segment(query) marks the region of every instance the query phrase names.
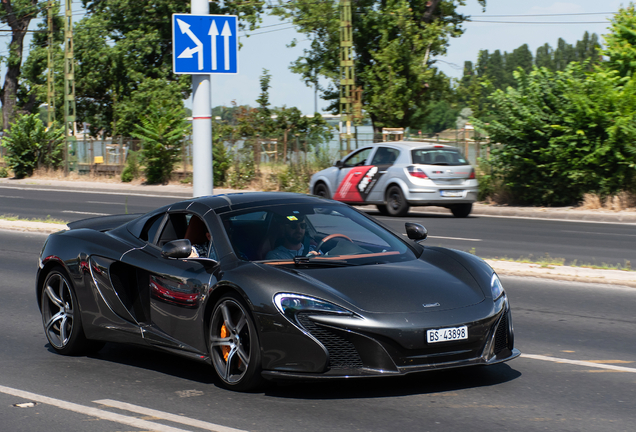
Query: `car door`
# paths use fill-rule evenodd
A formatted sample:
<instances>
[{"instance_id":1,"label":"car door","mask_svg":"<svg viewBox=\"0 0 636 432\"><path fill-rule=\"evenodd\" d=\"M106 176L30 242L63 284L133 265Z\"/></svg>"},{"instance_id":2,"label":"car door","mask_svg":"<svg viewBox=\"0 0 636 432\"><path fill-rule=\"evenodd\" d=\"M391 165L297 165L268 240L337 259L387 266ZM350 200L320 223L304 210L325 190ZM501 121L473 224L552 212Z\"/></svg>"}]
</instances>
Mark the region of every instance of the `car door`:
<instances>
[{"instance_id":1,"label":"car door","mask_svg":"<svg viewBox=\"0 0 636 432\"><path fill-rule=\"evenodd\" d=\"M205 218L191 209L171 208L158 223L159 228L150 227L148 231L157 233L150 239L144 248L131 251L123 257L122 261L138 269L139 289L143 291L142 297L147 298L149 303L149 316L142 326L143 337L150 343L196 352L206 352L206 337L202 334L204 301L211 287L216 283L213 262L200 259L176 259L163 256L161 250L163 245L173 240L184 238L189 221L196 216L205 222ZM212 239L210 247L212 257L216 256Z\"/></svg>"},{"instance_id":2,"label":"car door","mask_svg":"<svg viewBox=\"0 0 636 432\"><path fill-rule=\"evenodd\" d=\"M365 189L361 190L361 194L365 201L376 202L384 202L385 191L387 183L393 176L390 170L400 155L400 149L389 146L379 146L373 156L370 164L374 167L367 172L366 178L361 185L365 185Z\"/></svg>"},{"instance_id":3,"label":"car door","mask_svg":"<svg viewBox=\"0 0 636 432\"><path fill-rule=\"evenodd\" d=\"M364 199L357 188L371 167L367 163L374 147L367 147L354 152L344 159L338 173L337 189L333 197L334 200L352 203L362 203Z\"/></svg>"}]
</instances>

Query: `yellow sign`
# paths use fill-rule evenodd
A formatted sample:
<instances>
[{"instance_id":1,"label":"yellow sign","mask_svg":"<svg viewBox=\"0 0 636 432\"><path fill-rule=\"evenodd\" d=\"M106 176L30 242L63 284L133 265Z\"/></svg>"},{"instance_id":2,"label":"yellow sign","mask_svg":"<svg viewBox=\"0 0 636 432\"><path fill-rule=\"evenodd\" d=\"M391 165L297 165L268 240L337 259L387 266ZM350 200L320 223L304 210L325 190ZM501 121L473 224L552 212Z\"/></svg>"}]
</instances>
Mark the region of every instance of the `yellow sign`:
<instances>
[{"instance_id":1,"label":"yellow sign","mask_svg":"<svg viewBox=\"0 0 636 432\"><path fill-rule=\"evenodd\" d=\"M104 159L103 156L95 156L94 159L94 163L97 164L102 164L104 163Z\"/></svg>"}]
</instances>

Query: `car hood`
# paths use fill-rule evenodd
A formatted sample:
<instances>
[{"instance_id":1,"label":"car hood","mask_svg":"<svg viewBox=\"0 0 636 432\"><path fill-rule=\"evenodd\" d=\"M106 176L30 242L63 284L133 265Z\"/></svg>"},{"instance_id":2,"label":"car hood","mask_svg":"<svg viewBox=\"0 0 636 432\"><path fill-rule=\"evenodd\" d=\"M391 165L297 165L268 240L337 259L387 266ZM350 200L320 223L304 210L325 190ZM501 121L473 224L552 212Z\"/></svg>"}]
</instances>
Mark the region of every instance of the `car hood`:
<instances>
[{"instance_id":1,"label":"car hood","mask_svg":"<svg viewBox=\"0 0 636 432\"><path fill-rule=\"evenodd\" d=\"M390 313L435 312L465 307L482 302L485 298L484 294L475 279L460 263L436 252L431 260L416 259L406 262L345 267L323 268L313 268L300 270L288 268L282 271L290 271L309 282L324 289L360 311L379 313Z\"/></svg>"}]
</instances>

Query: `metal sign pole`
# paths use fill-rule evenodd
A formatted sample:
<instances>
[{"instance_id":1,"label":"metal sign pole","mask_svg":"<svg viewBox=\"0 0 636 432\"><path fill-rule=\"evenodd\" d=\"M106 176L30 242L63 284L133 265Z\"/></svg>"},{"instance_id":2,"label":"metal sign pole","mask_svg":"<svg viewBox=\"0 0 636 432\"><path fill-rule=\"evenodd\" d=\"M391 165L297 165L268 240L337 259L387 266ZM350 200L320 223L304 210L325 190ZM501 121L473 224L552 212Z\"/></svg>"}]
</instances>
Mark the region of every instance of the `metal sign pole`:
<instances>
[{"instance_id":1,"label":"metal sign pole","mask_svg":"<svg viewBox=\"0 0 636 432\"><path fill-rule=\"evenodd\" d=\"M193 198L213 194L212 125L211 115L210 74L201 75L192 74L192 124L193 152ZM191 0L191 14L204 15L209 14L209 0Z\"/></svg>"}]
</instances>

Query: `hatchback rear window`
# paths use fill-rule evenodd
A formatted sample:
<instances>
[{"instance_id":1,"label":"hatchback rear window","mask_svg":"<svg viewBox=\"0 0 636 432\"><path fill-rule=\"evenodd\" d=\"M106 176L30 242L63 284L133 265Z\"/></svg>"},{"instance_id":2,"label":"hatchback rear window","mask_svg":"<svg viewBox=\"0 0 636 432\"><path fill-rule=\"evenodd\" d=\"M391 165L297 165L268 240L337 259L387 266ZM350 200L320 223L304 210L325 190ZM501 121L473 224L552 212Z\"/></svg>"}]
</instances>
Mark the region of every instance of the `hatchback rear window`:
<instances>
[{"instance_id":1,"label":"hatchback rear window","mask_svg":"<svg viewBox=\"0 0 636 432\"><path fill-rule=\"evenodd\" d=\"M416 149L412 150L412 160L414 164L439 165L468 165L467 161L461 153L457 150L444 148L445 149Z\"/></svg>"}]
</instances>

